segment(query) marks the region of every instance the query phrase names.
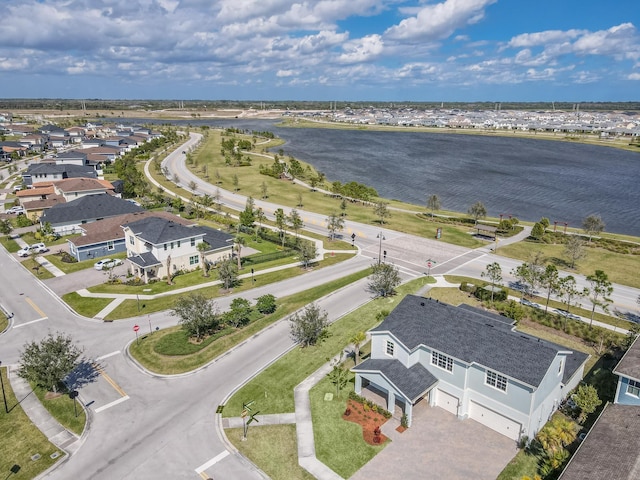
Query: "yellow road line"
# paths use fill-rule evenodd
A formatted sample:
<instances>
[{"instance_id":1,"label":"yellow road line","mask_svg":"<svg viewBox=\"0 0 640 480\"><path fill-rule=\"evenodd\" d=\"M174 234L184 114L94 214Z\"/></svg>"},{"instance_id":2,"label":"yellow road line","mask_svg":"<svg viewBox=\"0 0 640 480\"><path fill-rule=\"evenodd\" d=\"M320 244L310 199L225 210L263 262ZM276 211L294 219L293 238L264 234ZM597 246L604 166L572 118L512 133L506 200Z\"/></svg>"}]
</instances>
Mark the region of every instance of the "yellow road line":
<instances>
[{"instance_id":1,"label":"yellow road line","mask_svg":"<svg viewBox=\"0 0 640 480\"><path fill-rule=\"evenodd\" d=\"M208 474L204 471L203 471L199 473L200 477L204 480L208 480L210 478Z\"/></svg>"},{"instance_id":2,"label":"yellow road line","mask_svg":"<svg viewBox=\"0 0 640 480\"><path fill-rule=\"evenodd\" d=\"M25 297L25 299L31 306L35 311L43 317L47 318L47 315L32 301L29 297Z\"/></svg>"},{"instance_id":3,"label":"yellow road line","mask_svg":"<svg viewBox=\"0 0 640 480\"><path fill-rule=\"evenodd\" d=\"M119 385L98 365L93 363L93 367L115 390L123 397L127 396L127 395Z\"/></svg>"}]
</instances>

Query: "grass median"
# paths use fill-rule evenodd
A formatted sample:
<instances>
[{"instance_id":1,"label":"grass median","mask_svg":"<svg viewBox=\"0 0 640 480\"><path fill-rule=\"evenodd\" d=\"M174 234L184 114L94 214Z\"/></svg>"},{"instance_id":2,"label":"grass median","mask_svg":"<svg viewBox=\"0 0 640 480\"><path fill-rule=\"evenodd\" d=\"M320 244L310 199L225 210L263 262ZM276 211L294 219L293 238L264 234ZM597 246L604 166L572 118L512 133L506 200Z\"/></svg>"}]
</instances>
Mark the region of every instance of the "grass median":
<instances>
[{"instance_id":1,"label":"grass median","mask_svg":"<svg viewBox=\"0 0 640 480\"><path fill-rule=\"evenodd\" d=\"M142 337L140 342L131 344L129 348L132 356L143 366L149 370L161 374L177 374L190 371L206 364L236 345L275 322L294 312L305 305L314 301L330 293L365 277L370 273L369 268L361 271L294 295L277 299L277 309L275 313L262 318L244 328L234 331L228 335L218 338L199 351L188 355L176 356L159 355L156 350L158 344L163 338L180 330L180 326L171 327Z\"/></svg>"}]
</instances>

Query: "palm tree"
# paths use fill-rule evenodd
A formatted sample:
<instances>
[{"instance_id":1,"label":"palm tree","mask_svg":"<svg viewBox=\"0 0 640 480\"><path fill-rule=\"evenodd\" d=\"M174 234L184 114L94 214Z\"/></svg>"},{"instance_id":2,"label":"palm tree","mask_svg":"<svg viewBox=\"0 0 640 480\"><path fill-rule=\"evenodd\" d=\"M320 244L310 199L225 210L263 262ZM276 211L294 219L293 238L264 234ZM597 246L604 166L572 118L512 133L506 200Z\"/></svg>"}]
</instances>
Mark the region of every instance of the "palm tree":
<instances>
[{"instance_id":1,"label":"palm tree","mask_svg":"<svg viewBox=\"0 0 640 480\"><path fill-rule=\"evenodd\" d=\"M244 237L237 235L234 240L235 244L235 248L237 252L237 262L238 270L242 269L241 268L241 255L242 245L246 245L246 241Z\"/></svg>"},{"instance_id":2,"label":"palm tree","mask_svg":"<svg viewBox=\"0 0 640 480\"><path fill-rule=\"evenodd\" d=\"M262 208L260 206L255 212L255 219L258 223L260 228L256 229L256 241L258 241L258 235L261 230L262 230L262 226L263 222L267 219Z\"/></svg>"},{"instance_id":3,"label":"palm tree","mask_svg":"<svg viewBox=\"0 0 640 480\"><path fill-rule=\"evenodd\" d=\"M203 241L199 243L198 242L197 249L199 252L203 270L203 276L208 278L209 274L209 267L205 257L206 252L210 247L208 243L204 241Z\"/></svg>"},{"instance_id":4,"label":"palm tree","mask_svg":"<svg viewBox=\"0 0 640 480\"><path fill-rule=\"evenodd\" d=\"M354 360L356 366L360 355L360 349L361 345L365 342L366 338L366 334L361 331L356 334L350 339L350 343L354 344Z\"/></svg>"}]
</instances>

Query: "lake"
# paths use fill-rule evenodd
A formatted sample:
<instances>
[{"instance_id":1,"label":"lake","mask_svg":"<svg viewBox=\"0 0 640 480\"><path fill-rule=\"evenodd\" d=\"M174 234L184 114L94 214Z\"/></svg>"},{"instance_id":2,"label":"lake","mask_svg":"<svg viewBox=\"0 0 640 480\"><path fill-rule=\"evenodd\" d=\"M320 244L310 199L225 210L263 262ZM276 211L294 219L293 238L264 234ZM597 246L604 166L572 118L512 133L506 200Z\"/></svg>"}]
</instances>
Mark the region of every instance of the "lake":
<instances>
[{"instance_id":1,"label":"lake","mask_svg":"<svg viewBox=\"0 0 640 480\"><path fill-rule=\"evenodd\" d=\"M581 227L582 219L591 214L600 214L606 225L606 231L640 236L640 154L608 147L556 141L508 137L419 132L350 130L311 128L284 128L276 126L277 121L231 119L175 122L181 124L221 126L253 130L269 130L288 142L281 147L286 154L309 163L325 174L329 181L356 181L374 187L382 197L424 205L428 195L438 194L444 209L465 212L476 201L482 201L490 216L513 215L522 220L535 221L544 216L564 227L565 222L572 227Z\"/></svg>"}]
</instances>

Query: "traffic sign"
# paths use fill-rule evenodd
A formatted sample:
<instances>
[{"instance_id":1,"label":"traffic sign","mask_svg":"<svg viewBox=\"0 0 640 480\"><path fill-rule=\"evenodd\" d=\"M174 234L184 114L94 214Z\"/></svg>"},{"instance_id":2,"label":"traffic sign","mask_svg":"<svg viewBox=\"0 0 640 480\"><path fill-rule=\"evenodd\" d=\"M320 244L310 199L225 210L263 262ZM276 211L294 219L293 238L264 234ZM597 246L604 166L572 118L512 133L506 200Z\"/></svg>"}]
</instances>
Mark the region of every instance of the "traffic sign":
<instances>
[{"instance_id":1,"label":"traffic sign","mask_svg":"<svg viewBox=\"0 0 640 480\"><path fill-rule=\"evenodd\" d=\"M139 325L135 324L137 325L134 325L133 330L134 332L138 332L140 328Z\"/></svg>"}]
</instances>

